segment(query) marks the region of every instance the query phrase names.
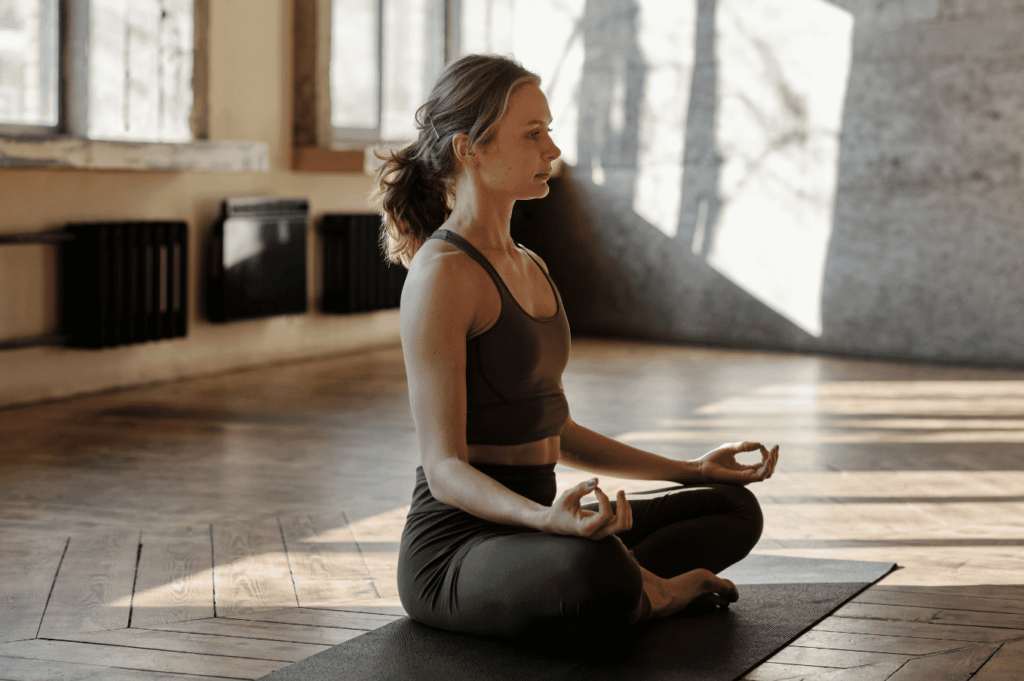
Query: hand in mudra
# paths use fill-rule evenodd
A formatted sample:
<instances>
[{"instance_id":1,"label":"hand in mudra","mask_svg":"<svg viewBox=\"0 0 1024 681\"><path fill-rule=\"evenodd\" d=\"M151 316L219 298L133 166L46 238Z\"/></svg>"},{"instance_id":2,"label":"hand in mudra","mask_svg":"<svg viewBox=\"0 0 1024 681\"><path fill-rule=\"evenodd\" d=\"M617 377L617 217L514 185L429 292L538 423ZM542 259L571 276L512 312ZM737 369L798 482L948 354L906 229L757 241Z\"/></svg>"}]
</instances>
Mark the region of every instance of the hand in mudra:
<instances>
[{"instance_id":1,"label":"hand in mudra","mask_svg":"<svg viewBox=\"0 0 1024 681\"><path fill-rule=\"evenodd\" d=\"M765 480L773 474L778 458L779 445L774 446L769 452L761 443L743 441L738 443L727 443L709 452L697 460L702 482L744 485ZM736 461L736 455L743 452L759 451L761 452L762 459L759 464L745 465Z\"/></svg>"},{"instance_id":2,"label":"hand in mudra","mask_svg":"<svg viewBox=\"0 0 1024 681\"><path fill-rule=\"evenodd\" d=\"M611 535L628 530L632 527L632 513L623 490L619 491L614 509L606 494L598 486L595 478L567 490L552 504L543 530L556 534L579 536L587 537L594 540L599 540ZM579 501L590 492L595 492L599 506L597 511L584 509Z\"/></svg>"}]
</instances>

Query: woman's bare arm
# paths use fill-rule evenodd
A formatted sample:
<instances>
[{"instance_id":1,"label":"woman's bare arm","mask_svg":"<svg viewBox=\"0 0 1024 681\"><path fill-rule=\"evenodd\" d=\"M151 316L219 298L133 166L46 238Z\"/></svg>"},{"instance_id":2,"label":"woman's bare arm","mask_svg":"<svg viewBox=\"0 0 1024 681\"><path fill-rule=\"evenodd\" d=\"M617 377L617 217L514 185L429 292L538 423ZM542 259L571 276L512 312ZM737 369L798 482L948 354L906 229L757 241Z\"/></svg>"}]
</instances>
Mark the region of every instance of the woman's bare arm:
<instances>
[{"instance_id":1,"label":"woman's bare arm","mask_svg":"<svg viewBox=\"0 0 1024 681\"><path fill-rule=\"evenodd\" d=\"M744 442L725 444L694 461L680 461L667 458L629 446L574 423L570 417L562 432L560 461L569 466L586 471L630 479L661 480L683 483L719 483L746 484L763 480L771 476L778 458L778 445L770 451L758 442ZM755 465L742 465L735 461L736 453L761 451L762 461Z\"/></svg>"},{"instance_id":2,"label":"woman's bare arm","mask_svg":"<svg viewBox=\"0 0 1024 681\"><path fill-rule=\"evenodd\" d=\"M675 481L682 482L701 482L699 466L693 461L677 461L635 448L576 424L570 417L561 433L561 462L576 469L630 479Z\"/></svg>"},{"instance_id":3,"label":"woman's bare arm","mask_svg":"<svg viewBox=\"0 0 1024 681\"><path fill-rule=\"evenodd\" d=\"M552 507L546 507L515 493L468 464L468 449L466 441L466 418L467 402L465 382L466 338L474 324L475 306L471 298L472 279L450 253L421 253L413 263L403 290L400 312L401 335L410 393L410 400L423 467L432 495L440 501L490 521L560 533L599 537L617 519L606 496L598 494L603 509L598 513L581 510L578 499L592 491L597 485L580 485L564 494Z\"/></svg>"}]
</instances>

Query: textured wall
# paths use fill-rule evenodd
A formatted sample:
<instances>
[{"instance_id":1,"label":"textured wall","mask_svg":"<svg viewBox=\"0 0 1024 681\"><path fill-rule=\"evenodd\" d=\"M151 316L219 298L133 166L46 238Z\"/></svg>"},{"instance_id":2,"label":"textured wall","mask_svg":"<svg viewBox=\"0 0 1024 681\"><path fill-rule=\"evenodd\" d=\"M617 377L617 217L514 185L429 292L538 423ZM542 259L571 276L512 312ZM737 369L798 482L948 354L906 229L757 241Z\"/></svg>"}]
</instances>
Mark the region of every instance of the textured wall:
<instances>
[{"instance_id":1,"label":"textured wall","mask_svg":"<svg viewBox=\"0 0 1024 681\"><path fill-rule=\"evenodd\" d=\"M678 4L638 0L592 0L579 4L574 39L583 47L572 141L575 164L544 200L518 206L516 230L550 262L576 332L897 357L1020 363L1024 360L1024 289L1021 162L1024 140L1024 0L786 0L700 0Z\"/></svg>"}]
</instances>

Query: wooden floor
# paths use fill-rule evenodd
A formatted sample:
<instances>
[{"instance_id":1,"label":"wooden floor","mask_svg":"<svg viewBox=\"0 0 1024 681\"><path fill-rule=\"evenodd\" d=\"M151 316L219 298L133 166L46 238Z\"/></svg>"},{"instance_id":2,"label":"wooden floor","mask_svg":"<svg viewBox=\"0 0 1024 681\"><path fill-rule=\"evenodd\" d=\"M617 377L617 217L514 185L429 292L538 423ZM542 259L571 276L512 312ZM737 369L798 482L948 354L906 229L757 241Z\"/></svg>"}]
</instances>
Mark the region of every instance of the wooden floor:
<instances>
[{"instance_id":1,"label":"wooden floor","mask_svg":"<svg viewBox=\"0 0 1024 681\"><path fill-rule=\"evenodd\" d=\"M394 593L397 550L417 460L402 359L397 347L368 353L279 366L0 411L0 680L255 678L393 620L403 613ZM757 553L894 561L899 569L744 677L748 679L1008 680L1024 678L1024 371L955 368L576 339L565 383L574 421L632 444L671 456L691 458L724 441L743 439L782 444L780 466L774 479L754 487L766 513L766 529ZM652 484L604 479L602 488L642 489ZM575 485L584 475L559 468L560 485Z\"/></svg>"}]
</instances>

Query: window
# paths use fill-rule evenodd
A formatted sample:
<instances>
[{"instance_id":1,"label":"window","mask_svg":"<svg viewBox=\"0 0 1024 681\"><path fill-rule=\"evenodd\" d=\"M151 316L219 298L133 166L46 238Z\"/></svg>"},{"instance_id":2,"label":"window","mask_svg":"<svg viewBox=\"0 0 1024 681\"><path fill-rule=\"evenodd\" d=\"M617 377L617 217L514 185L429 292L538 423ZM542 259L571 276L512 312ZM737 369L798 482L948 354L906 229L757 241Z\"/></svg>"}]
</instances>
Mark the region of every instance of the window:
<instances>
[{"instance_id":1,"label":"window","mask_svg":"<svg viewBox=\"0 0 1024 681\"><path fill-rule=\"evenodd\" d=\"M43 166L151 170L200 169L218 171L267 171L269 163L266 142L206 142L206 42L209 0L0 0L0 166Z\"/></svg>"},{"instance_id":2,"label":"window","mask_svg":"<svg viewBox=\"0 0 1024 681\"><path fill-rule=\"evenodd\" d=\"M84 2L72 0L69 27L76 35L71 44L77 62L85 65L72 75L80 97L85 100L84 121L77 122L87 138L96 139L167 142L185 142L195 138L191 125L193 98L193 37L194 31L193 0L91 0Z\"/></svg>"},{"instance_id":3,"label":"window","mask_svg":"<svg viewBox=\"0 0 1024 681\"><path fill-rule=\"evenodd\" d=\"M364 148L377 144L400 143L415 138L414 115L453 48L446 37L459 3L455 0L296 0L295 9L295 120L296 168L322 170L362 170ZM353 150L321 163L327 149ZM336 158L347 158L339 165Z\"/></svg>"},{"instance_id":4,"label":"window","mask_svg":"<svg viewBox=\"0 0 1024 681\"><path fill-rule=\"evenodd\" d=\"M445 60L445 0L331 0L330 84L331 120L336 143L359 141L403 141L415 137L413 118L416 109L426 98L429 88L442 68Z\"/></svg>"},{"instance_id":5,"label":"window","mask_svg":"<svg viewBox=\"0 0 1024 681\"><path fill-rule=\"evenodd\" d=\"M59 48L57 0L0 0L0 127L19 126L36 133L56 130L58 123L58 73L57 68Z\"/></svg>"},{"instance_id":6,"label":"window","mask_svg":"<svg viewBox=\"0 0 1024 681\"><path fill-rule=\"evenodd\" d=\"M161 142L187 142L197 137L193 130L194 9L192 0L35 0L0 0L0 121L8 133L65 134L92 139ZM58 72L62 41L68 67L63 74ZM64 94L58 89L61 77L67 82ZM61 30L61 9L65 15Z\"/></svg>"}]
</instances>

